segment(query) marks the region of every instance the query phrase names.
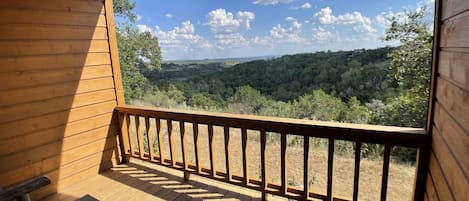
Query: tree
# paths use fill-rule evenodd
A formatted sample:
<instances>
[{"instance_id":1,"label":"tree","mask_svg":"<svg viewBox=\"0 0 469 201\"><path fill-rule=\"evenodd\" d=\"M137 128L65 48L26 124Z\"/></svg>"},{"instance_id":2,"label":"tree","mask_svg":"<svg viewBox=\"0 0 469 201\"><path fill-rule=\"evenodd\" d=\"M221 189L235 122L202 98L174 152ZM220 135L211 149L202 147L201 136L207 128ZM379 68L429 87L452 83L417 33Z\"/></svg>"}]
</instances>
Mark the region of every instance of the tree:
<instances>
[{"instance_id":1,"label":"tree","mask_svg":"<svg viewBox=\"0 0 469 201\"><path fill-rule=\"evenodd\" d=\"M294 113L296 118L305 119L317 120L330 121L338 121L340 117L341 113L345 108L344 103L338 98L328 95L324 91L320 90L315 90L310 94L306 94L300 97L298 100L293 103L293 107Z\"/></svg>"},{"instance_id":2,"label":"tree","mask_svg":"<svg viewBox=\"0 0 469 201\"><path fill-rule=\"evenodd\" d=\"M136 15L132 12L135 7L135 3L128 0L115 0L113 4L115 15L123 18L127 22L119 23L116 28L117 32L116 31L118 45L120 66L121 66L122 76L125 98L126 102L128 102L132 99L141 98L146 90L149 86L148 80L141 74L141 71L159 69L161 65L161 53L157 37L148 32L139 32L132 23L135 23Z\"/></svg>"},{"instance_id":3,"label":"tree","mask_svg":"<svg viewBox=\"0 0 469 201\"><path fill-rule=\"evenodd\" d=\"M386 35L384 39L387 41L396 40L400 41L401 45L390 53L389 57L391 58L390 69L392 77L398 83L401 93L398 97L390 100L388 113L390 114L385 123L387 124L401 126L424 127L427 108L427 100L429 89L429 84L431 60L432 33L425 20L427 8L423 7L414 11L405 11L403 16L391 18L391 25L386 31Z\"/></svg>"}]
</instances>

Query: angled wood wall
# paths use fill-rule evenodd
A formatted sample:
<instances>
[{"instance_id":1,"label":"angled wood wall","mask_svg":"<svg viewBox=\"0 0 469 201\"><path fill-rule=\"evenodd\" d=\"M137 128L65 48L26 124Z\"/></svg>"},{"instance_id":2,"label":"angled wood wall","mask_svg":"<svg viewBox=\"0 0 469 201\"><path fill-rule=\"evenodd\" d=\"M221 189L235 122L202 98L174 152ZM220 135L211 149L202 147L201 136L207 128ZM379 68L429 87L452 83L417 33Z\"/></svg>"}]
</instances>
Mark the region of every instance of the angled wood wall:
<instances>
[{"instance_id":1,"label":"angled wood wall","mask_svg":"<svg viewBox=\"0 0 469 201\"><path fill-rule=\"evenodd\" d=\"M429 167L426 188L425 199L432 201L436 200L443 201L450 201L469 200L469 104L469 1L465 0L443 0L439 3L441 11L438 21L439 25L440 40L437 46L437 58L438 64L435 69L435 91L433 100L433 105L434 111L431 123L432 141L432 150L430 154Z\"/></svg>"},{"instance_id":2,"label":"angled wood wall","mask_svg":"<svg viewBox=\"0 0 469 201\"><path fill-rule=\"evenodd\" d=\"M111 166L116 148L116 135L119 129L113 114L113 110L122 97L118 98L111 61L116 60L116 53L109 51L116 41L110 43L108 39L114 37L108 25L113 23L111 18L106 11L112 3L102 0L1 0L0 6L0 184L3 188L39 175L48 175L52 180L52 184L33 193L33 198L42 198ZM117 82L121 79L117 76Z\"/></svg>"}]
</instances>

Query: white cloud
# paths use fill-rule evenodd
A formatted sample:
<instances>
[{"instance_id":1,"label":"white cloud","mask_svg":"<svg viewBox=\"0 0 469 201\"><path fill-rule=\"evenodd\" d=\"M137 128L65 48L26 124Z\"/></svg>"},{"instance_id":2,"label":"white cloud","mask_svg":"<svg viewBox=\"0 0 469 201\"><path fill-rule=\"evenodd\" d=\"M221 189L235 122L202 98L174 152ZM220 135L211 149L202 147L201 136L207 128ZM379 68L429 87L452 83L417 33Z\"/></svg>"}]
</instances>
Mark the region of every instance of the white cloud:
<instances>
[{"instance_id":1,"label":"white cloud","mask_svg":"<svg viewBox=\"0 0 469 201\"><path fill-rule=\"evenodd\" d=\"M256 45L263 46L271 46L272 44L272 38L271 38L267 36L260 36L262 37L257 36L252 39L251 40L252 43Z\"/></svg>"},{"instance_id":2,"label":"white cloud","mask_svg":"<svg viewBox=\"0 0 469 201\"><path fill-rule=\"evenodd\" d=\"M319 41L323 41L330 40L333 36L334 35L330 32L321 27L317 27L319 28L314 28L312 29L313 33L313 39Z\"/></svg>"},{"instance_id":3,"label":"white cloud","mask_svg":"<svg viewBox=\"0 0 469 201\"><path fill-rule=\"evenodd\" d=\"M250 29L250 22L255 19L255 14L253 12L245 11L238 11L237 14L238 17L242 24L243 22L246 29Z\"/></svg>"},{"instance_id":4,"label":"white cloud","mask_svg":"<svg viewBox=\"0 0 469 201\"><path fill-rule=\"evenodd\" d=\"M289 3L293 1L294 0L256 0L252 3L254 4L265 5L275 5L279 3Z\"/></svg>"},{"instance_id":5,"label":"white cloud","mask_svg":"<svg viewBox=\"0 0 469 201\"><path fill-rule=\"evenodd\" d=\"M216 39L216 43L215 41L217 48L218 48L222 50L229 48L234 48L247 47L249 44L249 42L245 39L243 35L239 33L231 33L229 34L217 34L213 37Z\"/></svg>"},{"instance_id":6,"label":"white cloud","mask_svg":"<svg viewBox=\"0 0 469 201\"><path fill-rule=\"evenodd\" d=\"M304 9L308 9L312 7L312 5L308 2L305 3L300 6L292 6L291 9L295 10Z\"/></svg>"},{"instance_id":7,"label":"white cloud","mask_svg":"<svg viewBox=\"0 0 469 201\"><path fill-rule=\"evenodd\" d=\"M165 53L172 54L176 54L184 52L192 52L203 49L210 49L214 46L210 42L201 36L195 33L195 29L193 24L189 21L183 21L180 26L175 26L172 30L164 31L158 26L153 29L146 25L142 24L136 25L138 30L141 32L147 31L151 32L154 36L158 37L159 43L165 57Z\"/></svg>"},{"instance_id":8,"label":"white cloud","mask_svg":"<svg viewBox=\"0 0 469 201\"><path fill-rule=\"evenodd\" d=\"M139 32L152 32L152 30L149 26L142 24L138 24L136 25Z\"/></svg>"},{"instance_id":9,"label":"white cloud","mask_svg":"<svg viewBox=\"0 0 469 201\"><path fill-rule=\"evenodd\" d=\"M173 18L173 15L169 13L168 13L164 15L166 16L165 17L169 19Z\"/></svg>"},{"instance_id":10,"label":"white cloud","mask_svg":"<svg viewBox=\"0 0 469 201\"><path fill-rule=\"evenodd\" d=\"M237 31L241 25L244 25L245 29L250 29L250 22L255 19L255 14L251 12L247 11L237 11L236 19L232 12L228 12L224 9L219 8L215 10L210 11L207 16L207 21L206 25L210 26L211 31L214 33L232 33Z\"/></svg>"},{"instance_id":11,"label":"white cloud","mask_svg":"<svg viewBox=\"0 0 469 201\"><path fill-rule=\"evenodd\" d=\"M276 24L278 25L273 27L270 31L270 35L272 38L277 40L277 42L285 42L296 43L300 43L305 41L305 39L300 36L302 24L295 20L294 20L289 28L283 28L280 24Z\"/></svg>"},{"instance_id":12,"label":"white cloud","mask_svg":"<svg viewBox=\"0 0 469 201\"><path fill-rule=\"evenodd\" d=\"M329 7L324 7L326 8L323 8L318 12L314 14L314 18L318 19L320 24L328 25L332 24L347 25L352 25L354 30L357 32L365 32L369 33L376 32L376 30L372 27L370 18L363 16L360 12L356 11L355 11L351 13L347 13L340 15L336 16L332 14L333 10Z\"/></svg>"}]
</instances>

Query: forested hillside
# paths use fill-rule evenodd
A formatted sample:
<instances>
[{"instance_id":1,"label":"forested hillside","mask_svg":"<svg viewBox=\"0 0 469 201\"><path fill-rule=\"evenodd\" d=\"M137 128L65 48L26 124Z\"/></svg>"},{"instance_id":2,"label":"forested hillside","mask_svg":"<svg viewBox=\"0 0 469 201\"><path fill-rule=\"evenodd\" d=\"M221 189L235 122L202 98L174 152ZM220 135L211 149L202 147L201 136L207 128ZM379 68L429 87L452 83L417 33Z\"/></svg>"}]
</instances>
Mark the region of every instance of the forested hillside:
<instances>
[{"instance_id":1,"label":"forested hillside","mask_svg":"<svg viewBox=\"0 0 469 201\"><path fill-rule=\"evenodd\" d=\"M206 93L226 99L232 96L238 87L245 86L250 86L259 91L265 96L278 101L292 101L304 94L320 88L329 94L340 98L345 101L354 96L363 102L368 102L374 98L384 98L394 91L398 84L387 79L389 64L388 55L391 49L387 47L371 50L362 49L353 51L323 52L289 55L269 60L259 60L242 63L226 69L206 75L199 76L180 82L175 82L172 77L156 76L148 77L150 81L157 83L174 84L188 95L196 93ZM193 74L191 69L187 69L185 74L189 77ZM163 73L167 66L162 65ZM205 64L205 68L212 66Z\"/></svg>"}]
</instances>

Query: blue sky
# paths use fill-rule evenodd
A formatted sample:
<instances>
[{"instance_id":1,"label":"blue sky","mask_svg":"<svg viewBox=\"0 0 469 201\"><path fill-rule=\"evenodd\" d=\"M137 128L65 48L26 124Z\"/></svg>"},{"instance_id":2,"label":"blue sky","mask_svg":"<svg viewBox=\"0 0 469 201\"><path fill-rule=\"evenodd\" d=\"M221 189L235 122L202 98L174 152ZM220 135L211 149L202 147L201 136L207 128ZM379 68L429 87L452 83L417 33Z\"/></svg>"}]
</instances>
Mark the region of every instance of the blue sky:
<instances>
[{"instance_id":1,"label":"blue sky","mask_svg":"<svg viewBox=\"0 0 469 201\"><path fill-rule=\"evenodd\" d=\"M136 5L135 12L138 16L137 27L140 31L149 31L158 37L164 60L175 60L217 58L244 57L288 54L329 50L347 50L361 48L373 48L397 44L381 41L385 29L389 24L388 17L401 14L404 9L416 9L426 4L431 12L433 8L433 0L283 0L139 0Z\"/></svg>"}]
</instances>

